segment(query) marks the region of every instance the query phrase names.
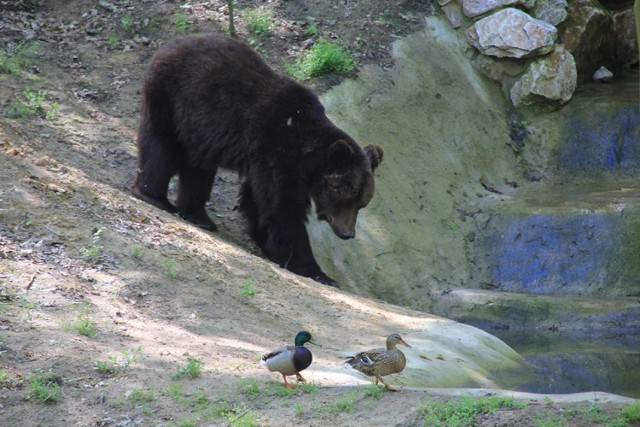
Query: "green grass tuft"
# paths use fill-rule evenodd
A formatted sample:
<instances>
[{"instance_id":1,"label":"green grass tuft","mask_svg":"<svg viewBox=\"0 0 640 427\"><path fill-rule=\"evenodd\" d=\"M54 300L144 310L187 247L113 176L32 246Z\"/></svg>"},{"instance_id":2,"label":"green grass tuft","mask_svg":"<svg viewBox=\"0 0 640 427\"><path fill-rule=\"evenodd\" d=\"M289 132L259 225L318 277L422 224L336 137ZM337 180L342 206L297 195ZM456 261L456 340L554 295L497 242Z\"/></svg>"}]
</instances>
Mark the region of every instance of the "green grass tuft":
<instances>
[{"instance_id":1,"label":"green grass tuft","mask_svg":"<svg viewBox=\"0 0 640 427\"><path fill-rule=\"evenodd\" d=\"M305 80L320 75L332 73L347 75L355 68L355 63L353 59L347 51L335 43L321 40L315 43L303 57L298 59L292 64L285 65L286 70L295 77L301 80Z\"/></svg>"},{"instance_id":2,"label":"green grass tuft","mask_svg":"<svg viewBox=\"0 0 640 427\"><path fill-rule=\"evenodd\" d=\"M247 9L242 12L242 17L248 28L251 34L260 37L266 36L273 27L274 26L272 9L260 8Z\"/></svg>"},{"instance_id":3,"label":"green grass tuft","mask_svg":"<svg viewBox=\"0 0 640 427\"><path fill-rule=\"evenodd\" d=\"M85 302L80 309L79 313L75 320L66 325L68 330L73 331L90 338L95 339L99 337L95 322L92 320L91 315L90 308L89 304Z\"/></svg>"},{"instance_id":4,"label":"green grass tuft","mask_svg":"<svg viewBox=\"0 0 640 427\"><path fill-rule=\"evenodd\" d=\"M201 374L204 363L188 355L187 359L187 363L178 367L176 372L173 376L174 380L181 377L187 377L191 379L194 379L200 376Z\"/></svg>"},{"instance_id":5,"label":"green grass tuft","mask_svg":"<svg viewBox=\"0 0 640 427\"><path fill-rule=\"evenodd\" d=\"M443 402L433 402L425 406L421 412L425 415L424 426L443 427L465 427L475 425L475 419L479 414L492 413L500 409L507 408L516 408L521 409L527 406L523 403L519 402L512 398L496 397L473 399L468 395L460 399Z\"/></svg>"},{"instance_id":6,"label":"green grass tuft","mask_svg":"<svg viewBox=\"0 0 640 427\"><path fill-rule=\"evenodd\" d=\"M622 419L626 422L630 424L632 423L636 423L640 422L640 401L633 404L622 409L620 415Z\"/></svg>"},{"instance_id":7,"label":"green grass tuft","mask_svg":"<svg viewBox=\"0 0 640 427\"><path fill-rule=\"evenodd\" d=\"M135 388L128 393L127 398L131 403L138 404L147 403L157 400L153 392L154 391L145 391L141 389Z\"/></svg>"},{"instance_id":8,"label":"green grass tuft","mask_svg":"<svg viewBox=\"0 0 640 427\"><path fill-rule=\"evenodd\" d=\"M257 288L256 288L252 278L248 277L243 283L241 291L241 295L244 297L254 297L257 293Z\"/></svg>"},{"instance_id":9,"label":"green grass tuft","mask_svg":"<svg viewBox=\"0 0 640 427\"><path fill-rule=\"evenodd\" d=\"M43 377L34 377L29 382L29 390L25 398L28 400L34 399L33 400L39 403L54 403L60 401L64 395L58 379L53 375L50 374Z\"/></svg>"},{"instance_id":10,"label":"green grass tuft","mask_svg":"<svg viewBox=\"0 0 640 427\"><path fill-rule=\"evenodd\" d=\"M176 12L173 16L173 20L176 27L176 31L179 33L183 34L187 32L189 24L188 23L187 16L184 14L180 12Z\"/></svg>"},{"instance_id":11,"label":"green grass tuft","mask_svg":"<svg viewBox=\"0 0 640 427\"><path fill-rule=\"evenodd\" d=\"M0 53L0 74L17 74L23 69L31 64L31 59L37 51L37 44L29 43L22 43L13 55Z\"/></svg>"}]
</instances>

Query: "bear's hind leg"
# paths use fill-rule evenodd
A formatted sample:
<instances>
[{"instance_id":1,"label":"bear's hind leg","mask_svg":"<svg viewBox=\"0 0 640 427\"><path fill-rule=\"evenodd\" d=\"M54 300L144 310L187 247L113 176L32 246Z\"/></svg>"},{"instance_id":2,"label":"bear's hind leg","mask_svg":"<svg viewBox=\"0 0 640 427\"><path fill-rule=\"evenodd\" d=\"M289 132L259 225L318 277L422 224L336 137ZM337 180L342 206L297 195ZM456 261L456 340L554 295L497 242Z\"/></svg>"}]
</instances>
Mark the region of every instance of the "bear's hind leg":
<instances>
[{"instance_id":1,"label":"bear's hind leg","mask_svg":"<svg viewBox=\"0 0 640 427\"><path fill-rule=\"evenodd\" d=\"M248 232L253 241L264 251L267 238L267 231L266 227L261 227L258 208L256 204L255 204L253 192L250 182L247 180L242 183L239 200L239 209L247 220L248 228Z\"/></svg>"},{"instance_id":2,"label":"bear's hind leg","mask_svg":"<svg viewBox=\"0 0 640 427\"><path fill-rule=\"evenodd\" d=\"M184 167L179 170L179 186L177 202L178 211L181 217L190 222L202 228L213 231L217 230L216 226L207 214L205 210L205 204L209 200L216 173L216 170L197 170Z\"/></svg>"}]
</instances>

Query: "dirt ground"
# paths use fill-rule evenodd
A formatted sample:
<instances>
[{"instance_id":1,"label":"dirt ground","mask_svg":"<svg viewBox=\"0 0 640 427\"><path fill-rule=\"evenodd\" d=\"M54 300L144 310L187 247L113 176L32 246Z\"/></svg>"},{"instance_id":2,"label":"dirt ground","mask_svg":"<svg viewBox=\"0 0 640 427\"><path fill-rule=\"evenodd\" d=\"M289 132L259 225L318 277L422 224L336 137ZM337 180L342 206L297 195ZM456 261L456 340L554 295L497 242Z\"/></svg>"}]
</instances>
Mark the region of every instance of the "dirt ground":
<instances>
[{"instance_id":1,"label":"dirt ground","mask_svg":"<svg viewBox=\"0 0 640 427\"><path fill-rule=\"evenodd\" d=\"M16 71L0 75L0 422L3 426L338 425L424 425L424 405L449 397L432 390L404 390L379 396L362 384L333 386L321 366L339 365L344 351L378 343L386 333L378 322L392 323L401 310L302 279L263 260L244 234L235 209L237 178L223 173L216 182L210 212L221 230L213 235L131 197L129 190L135 168L135 143L141 76L150 57L160 44L184 32L223 31L228 25L227 3L222 1L76 0L0 2L0 54L23 58ZM392 40L420 28L425 16L437 10L428 0L314 1L238 1L237 28L278 69L298 56L309 42L308 28L317 27L317 37L339 41L351 50L357 63L393 64L389 51ZM259 354L290 341L299 329L309 329L324 345L313 349L317 368L307 375L310 385L289 392L280 385L280 377L258 367ZM602 425L621 405L602 402L596 417L591 403L563 404L531 401L525 409L501 411L475 420L481 426L537 425L542 418L565 420L568 425ZM249 36L240 11L260 6L273 10L274 26L265 37ZM329 76L307 82L319 92L339 82L343 77ZM41 96L36 107L16 119L16 104L28 104L35 94ZM61 396L38 393L37 380L60 387ZM183 371L190 359L202 362L200 375L192 379Z\"/></svg>"}]
</instances>

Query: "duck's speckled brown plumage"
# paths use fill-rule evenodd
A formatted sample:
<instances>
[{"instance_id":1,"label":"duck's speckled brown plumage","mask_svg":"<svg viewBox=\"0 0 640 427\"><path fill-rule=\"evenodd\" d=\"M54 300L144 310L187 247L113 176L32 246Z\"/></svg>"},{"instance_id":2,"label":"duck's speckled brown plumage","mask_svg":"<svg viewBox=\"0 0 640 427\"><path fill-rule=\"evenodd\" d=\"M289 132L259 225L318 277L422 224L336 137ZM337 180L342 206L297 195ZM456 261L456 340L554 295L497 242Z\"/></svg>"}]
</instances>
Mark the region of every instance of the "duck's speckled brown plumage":
<instances>
[{"instance_id":1,"label":"duck's speckled brown plumage","mask_svg":"<svg viewBox=\"0 0 640 427\"><path fill-rule=\"evenodd\" d=\"M395 333L388 336L386 342L386 348L379 348L361 352L350 358L347 362L350 366L366 375L376 377L376 385L381 381L388 390L395 390L383 380L382 377L388 375L401 372L406 366L406 357L396 346L399 344L408 347L412 347L405 342L399 334Z\"/></svg>"}]
</instances>

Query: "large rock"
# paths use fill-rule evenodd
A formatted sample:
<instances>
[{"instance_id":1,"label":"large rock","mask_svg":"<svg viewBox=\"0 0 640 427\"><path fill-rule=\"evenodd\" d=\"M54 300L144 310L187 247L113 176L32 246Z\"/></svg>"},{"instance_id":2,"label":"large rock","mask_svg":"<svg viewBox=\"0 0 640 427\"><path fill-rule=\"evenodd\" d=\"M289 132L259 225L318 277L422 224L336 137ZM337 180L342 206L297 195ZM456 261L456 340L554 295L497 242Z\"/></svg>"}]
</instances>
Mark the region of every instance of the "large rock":
<instances>
[{"instance_id":1,"label":"large rock","mask_svg":"<svg viewBox=\"0 0 640 427\"><path fill-rule=\"evenodd\" d=\"M522 5L526 8L531 8L535 4L536 0L463 0L463 12L468 17L475 17L492 11L498 9L510 6Z\"/></svg>"},{"instance_id":2,"label":"large rock","mask_svg":"<svg viewBox=\"0 0 640 427\"><path fill-rule=\"evenodd\" d=\"M536 18L556 26L565 21L568 16L567 9L568 5L566 0L537 0L532 11L533 16Z\"/></svg>"},{"instance_id":3,"label":"large rock","mask_svg":"<svg viewBox=\"0 0 640 427\"><path fill-rule=\"evenodd\" d=\"M615 12L613 16L613 28L617 38L617 46L616 53L617 59L622 65L629 66L633 64L637 64L639 61L638 38L637 39L635 20L633 10L630 8L619 12Z\"/></svg>"},{"instance_id":4,"label":"large rock","mask_svg":"<svg viewBox=\"0 0 640 427\"><path fill-rule=\"evenodd\" d=\"M512 87L510 96L514 107L521 107L540 103L541 102L562 105L570 100L576 87L577 79L576 65L573 56L562 45L558 45L555 51L549 55L531 62L526 72Z\"/></svg>"},{"instance_id":5,"label":"large rock","mask_svg":"<svg viewBox=\"0 0 640 427\"><path fill-rule=\"evenodd\" d=\"M524 58L544 54L553 51L557 32L556 28L551 24L533 18L527 14L515 8L508 8L497 12L477 22L467 30L467 37L470 43L484 54L497 57Z\"/></svg>"},{"instance_id":6,"label":"large rock","mask_svg":"<svg viewBox=\"0 0 640 427\"><path fill-rule=\"evenodd\" d=\"M449 21L452 28L458 28L461 26L463 18L459 3L454 2L442 5L442 10Z\"/></svg>"},{"instance_id":7,"label":"large rock","mask_svg":"<svg viewBox=\"0 0 640 427\"><path fill-rule=\"evenodd\" d=\"M525 66L526 64L521 61L498 59L483 55L478 55L472 62L475 67L490 79L500 84L504 87L510 88L518 77L525 71Z\"/></svg>"},{"instance_id":8,"label":"large rock","mask_svg":"<svg viewBox=\"0 0 640 427\"><path fill-rule=\"evenodd\" d=\"M582 81L590 79L594 72L602 66L612 69L616 67L616 36L612 28L612 19L610 15L597 1L587 0L571 0L568 8L569 16L561 28L560 35L564 45L573 55L576 61L579 78Z\"/></svg>"}]
</instances>

